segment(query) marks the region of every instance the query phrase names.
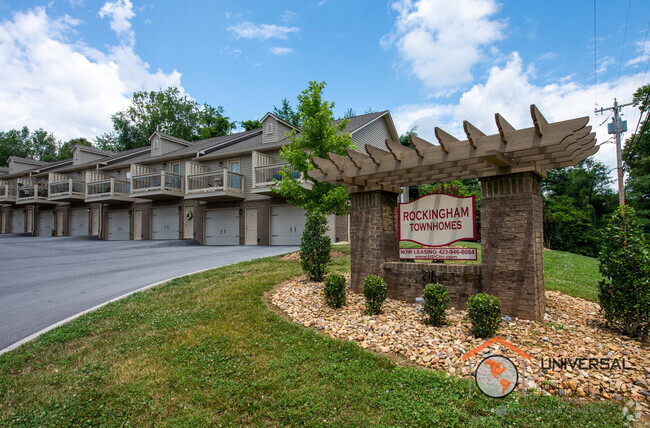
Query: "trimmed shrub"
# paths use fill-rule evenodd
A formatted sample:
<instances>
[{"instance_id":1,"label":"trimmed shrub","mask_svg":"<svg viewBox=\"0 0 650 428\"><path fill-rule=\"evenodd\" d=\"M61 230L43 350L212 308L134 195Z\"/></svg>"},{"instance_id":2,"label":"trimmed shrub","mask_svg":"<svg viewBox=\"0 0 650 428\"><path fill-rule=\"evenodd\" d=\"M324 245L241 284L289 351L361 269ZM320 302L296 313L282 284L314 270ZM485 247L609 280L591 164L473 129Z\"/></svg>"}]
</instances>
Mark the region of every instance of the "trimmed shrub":
<instances>
[{"instance_id":1,"label":"trimmed shrub","mask_svg":"<svg viewBox=\"0 0 650 428\"><path fill-rule=\"evenodd\" d=\"M327 230L327 221L325 215L318 211L313 210L307 213L305 225L301 242L300 251L301 265L303 270L311 281L322 281L327 265L330 261L331 240L325 234Z\"/></svg>"},{"instance_id":2,"label":"trimmed shrub","mask_svg":"<svg viewBox=\"0 0 650 428\"><path fill-rule=\"evenodd\" d=\"M381 308L387 294L387 286L384 279L375 275L370 275L364 278L363 288L363 292L366 304L366 313L370 315L376 315L381 312Z\"/></svg>"},{"instance_id":3,"label":"trimmed shrub","mask_svg":"<svg viewBox=\"0 0 650 428\"><path fill-rule=\"evenodd\" d=\"M487 294L479 293L470 297L468 301L468 313L472 326L472 331L475 336L481 338L490 338L494 336L501 323L501 310L499 298Z\"/></svg>"},{"instance_id":4,"label":"trimmed shrub","mask_svg":"<svg viewBox=\"0 0 650 428\"><path fill-rule=\"evenodd\" d=\"M338 274L330 274L325 277L324 284L324 295L326 303L331 307L336 309L346 304L346 285L345 276Z\"/></svg>"},{"instance_id":5,"label":"trimmed shrub","mask_svg":"<svg viewBox=\"0 0 650 428\"><path fill-rule=\"evenodd\" d=\"M603 237L603 246L599 256L599 268L603 278L599 284L599 298L602 312L608 323L613 326L620 329L628 336L644 336L648 334L650 327L650 258L645 241L644 234L636 217L634 209L628 206L622 206L617 209L604 232Z\"/></svg>"},{"instance_id":6,"label":"trimmed shrub","mask_svg":"<svg viewBox=\"0 0 650 428\"><path fill-rule=\"evenodd\" d=\"M446 288L440 284L427 284L424 289L423 295L424 301L423 309L426 316L425 323L435 326L441 326L446 321L446 311L450 306L450 300L447 294Z\"/></svg>"}]
</instances>

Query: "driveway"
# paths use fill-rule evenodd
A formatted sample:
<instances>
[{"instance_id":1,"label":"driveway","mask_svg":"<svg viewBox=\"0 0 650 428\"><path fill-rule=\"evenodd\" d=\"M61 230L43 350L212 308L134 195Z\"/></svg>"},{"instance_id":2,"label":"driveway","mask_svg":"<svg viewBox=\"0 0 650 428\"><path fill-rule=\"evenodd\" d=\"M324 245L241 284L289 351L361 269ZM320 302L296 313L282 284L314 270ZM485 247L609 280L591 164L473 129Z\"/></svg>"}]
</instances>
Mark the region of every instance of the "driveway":
<instances>
[{"instance_id":1,"label":"driveway","mask_svg":"<svg viewBox=\"0 0 650 428\"><path fill-rule=\"evenodd\" d=\"M125 294L157 282L199 271L244 261L296 251L298 247L286 247L229 246L221 247L200 246L194 241L102 241L90 238L62 237L35 237L12 235L0 235L0 350L60 321Z\"/></svg>"}]
</instances>

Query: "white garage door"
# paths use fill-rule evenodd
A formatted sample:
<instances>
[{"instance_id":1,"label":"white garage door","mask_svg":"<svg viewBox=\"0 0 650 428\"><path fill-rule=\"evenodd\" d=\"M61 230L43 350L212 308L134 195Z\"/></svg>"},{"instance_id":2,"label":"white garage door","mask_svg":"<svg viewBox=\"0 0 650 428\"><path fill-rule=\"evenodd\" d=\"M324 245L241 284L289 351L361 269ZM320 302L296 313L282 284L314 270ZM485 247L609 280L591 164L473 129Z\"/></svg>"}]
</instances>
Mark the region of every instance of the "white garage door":
<instances>
[{"instance_id":1,"label":"white garage door","mask_svg":"<svg viewBox=\"0 0 650 428\"><path fill-rule=\"evenodd\" d=\"M285 205L281 206L271 206L271 245L300 245L300 243L303 232L305 221L305 211L293 205Z\"/></svg>"},{"instance_id":2,"label":"white garage door","mask_svg":"<svg viewBox=\"0 0 650 428\"><path fill-rule=\"evenodd\" d=\"M52 236L55 225L54 224L54 211L46 211L44 212L38 212L38 236Z\"/></svg>"},{"instance_id":3,"label":"white garage door","mask_svg":"<svg viewBox=\"0 0 650 428\"><path fill-rule=\"evenodd\" d=\"M20 210L12 210L12 220L11 233L24 233L25 225L25 215L22 209Z\"/></svg>"},{"instance_id":4,"label":"white garage door","mask_svg":"<svg viewBox=\"0 0 650 428\"><path fill-rule=\"evenodd\" d=\"M205 220L204 224L205 232L205 245L239 245L239 226L240 222L239 215L239 209L224 209L220 210L209 210L205 211Z\"/></svg>"},{"instance_id":5,"label":"white garage door","mask_svg":"<svg viewBox=\"0 0 650 428\"><path fill-rule=\"evenodd\" d=\"M108 212L107 216L108 224L108 229L107 240L129 240L130 224L130 218L129 211L118 211Z\"/></svg>"},{"instance_id":6,"label":"white garage door","mask_svg":"<svg viewBox=\"0 0 650 428\"><path fill-rule=\"evenodd\" d=\"M152 240L170 240L179 239L179 208L175 206L171 207L152 208L151 212L152 218Z\"/></svg>"},{"instance_id":7,"label":"white garage door","mask_svg":"<svg viewBox=\"0 0 650 428\"><path fill-rule=\"evenodd\" d=\"M83 208L84 209L78 209L70 210L70 236L87 236L89 228L89 213L87 209Z\"/></svg>"}]
</instances>

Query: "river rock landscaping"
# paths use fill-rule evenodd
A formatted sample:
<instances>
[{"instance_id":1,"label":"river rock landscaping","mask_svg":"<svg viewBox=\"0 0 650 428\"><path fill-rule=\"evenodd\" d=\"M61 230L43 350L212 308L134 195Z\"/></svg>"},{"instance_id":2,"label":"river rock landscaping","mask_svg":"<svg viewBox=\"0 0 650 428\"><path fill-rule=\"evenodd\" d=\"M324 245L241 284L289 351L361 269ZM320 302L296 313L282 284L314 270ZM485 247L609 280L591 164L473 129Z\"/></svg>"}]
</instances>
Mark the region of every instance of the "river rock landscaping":
<instances>
[{"instance_id":1,"label":"river rock landscaping","mask_svg":"<svg viewBox=\"0 0 650 428\"><path fill-rule=\"evenodd\" d=\"M650 340L631 339L607 328L598 304L553 291L546 291L546 311L543 322L538 322L506 317L496 335L532 355L532 362L526 364L526 389L547 395L571 396L583 400L609 400L624 403L637 402L646 415L650 412ZM462 377L468 377L468 363L461 358L463 354L482 344L486 340L473 338L466 310L451 308L447 313L447 324L441 328L424 325L421 311L414 304L388 299L384 303L382 313L377 316L364 315L365 305L363 296L347 290L347 306L334 310L326 305L323 296L323 284L306 280L303 275L281 284L273 292L270 301L295 322L319 330L333 338L357 342L362 348L404 358L412 363ZM472 359L473 368L488 354L503 354L520 366L520 357L498 344L494 344ZM589 359L597 359L597 366L589 366ZM566 366L556 367L564 362Z\"/></svg>"}]
</instances>

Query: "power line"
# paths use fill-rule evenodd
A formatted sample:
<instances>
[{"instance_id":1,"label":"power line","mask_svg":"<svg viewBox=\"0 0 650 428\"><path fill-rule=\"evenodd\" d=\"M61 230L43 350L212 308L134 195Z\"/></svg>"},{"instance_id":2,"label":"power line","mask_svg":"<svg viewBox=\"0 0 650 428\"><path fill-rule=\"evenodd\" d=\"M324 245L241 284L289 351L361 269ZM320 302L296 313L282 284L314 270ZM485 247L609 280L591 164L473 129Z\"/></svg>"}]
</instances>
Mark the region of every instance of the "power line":
<instances>
[{"instance_id":1,"label":"power line","mask_svg":"<svg viewBox=\"0 0 650 428\"><path fill-rule=\"evenodd\" d=\"M593 10L594 18L594 104L597 105L597 38L596 33L597 35L596 27L597 29L596 22L596 0L594 0L594 6Z\"/></svg>"},{"instance_id":2,"label":"power line","mask_svg":"<svg viewBox=\"0 0 650 428\"><path fill-rule=\"evenodd\" d=\"M650 30L650 19L649 19L645 34L644 41L642 45L642 49L640 58L637 66L637 70L635 74L635 77L633 85L632 92L636 89L636 83L638 76L641 64L642 64L645 53L646 44L649 30ZM645 73L644 76L645 78Z\"/></svg>"},{"instance_id":3,"label":"power line","mask_svg":"<svg viewBox=\"0 0 650 428\"><path fill-rule=\"evenodd\" d=\"M631 7L631 0L629 0L628 4L628 8L624 33L623 43L621 49L621 55L619 63L619 67L617 81L621 78L620 77L622 66L623 57L626 40L627 31L628 27L630 11Z\"/></svg>"}]
</instances>

